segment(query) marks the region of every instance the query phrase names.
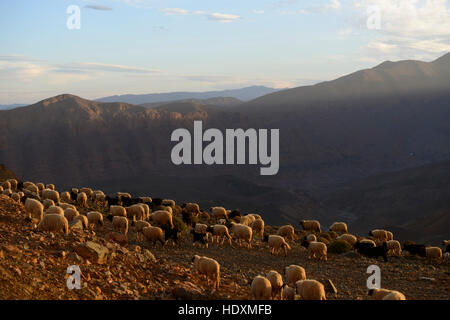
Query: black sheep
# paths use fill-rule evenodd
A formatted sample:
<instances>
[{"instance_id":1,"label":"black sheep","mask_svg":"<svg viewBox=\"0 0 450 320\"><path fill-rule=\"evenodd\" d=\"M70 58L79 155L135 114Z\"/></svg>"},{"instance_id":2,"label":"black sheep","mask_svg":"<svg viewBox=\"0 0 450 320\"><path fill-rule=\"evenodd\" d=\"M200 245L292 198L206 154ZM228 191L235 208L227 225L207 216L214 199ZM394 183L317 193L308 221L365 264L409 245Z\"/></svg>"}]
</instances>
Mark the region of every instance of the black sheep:
<instances>
[{"instance_id":1,"label":"black sheep","mask_svg":"<svg viewBox=\"0 0 450 320\"><path fill-rule=\"evenodd\" d=\"M230 219L230 220L238 216L241 217L241 213L239 209L235 209L237 210L234 210L229 214L228 219Z\"/></svg>"},{"instance_id":2,"label":"black sheep","mask_svg":"<svg viewBox=\"0 0 450 320\"><path fill-rule=\"evenodd\" d=\"M405 243L402 250L404 251L408 251L410 254L414 255L416 254L422 257L426 257L426 254L425 245L421 244L409 243Z\"/></svg>"},{"instance_id":3,"label":"black sheep","mask_svg":"<svg viewBox=\"0 0 450 320\"><path fill-rule=\"evenodd\" d=\"M207 245L207 242L205 238L206 236L206 234L194 232L196 231L193 228L191 231L191 234L193 234L193 243L197 242L201 242L199 243Z\"/></svg>"},{"instance_id":4,"label":"black sheep","mask_svg":"<svg viewBox=\"0 0 450 320\"><path fill-rule=\"evenodd\" d=\"M108 196L106 196L105 200L106 200L109 206L115 205L119 205L119 200L117 198L113 198Z\"/></svg>"},{"instance_id":5,"label":"black sheep","mask_svg":"<svg viewBox=\"0 0 450 320\"><path fill-rule=\"evenodd\" d=\"M179 236L179 231L176 227L172 228L170 228L166 226L162 226L162 230L163 230L165 235L165 239L167 242L170 238L171 239L177 244L178 244Z\"/></svg>"},{"instance_id":6,"label":"black sheep","mask_svg":"<svg viewBox=\"0 0 450 320\"><path fill-rule=\"evenodd\" d=\"M183 210L182 213L182 219L184 223L188 226L192 226L193 224L193 214L194 213Z\"/></svg>"},{"instance_id":7,"label":"black sheep","mask_svg":"<svg viewBox=\"0 0 450 320\"><path fill-rule=\"evenodd\" d=\"M374 258L383 257L384 261L386 262L388 261L387 257L387 253L388 251L386 242L382 242L384 243L380 246L374 247L369 243L362 243L358 241L354 246L356 249L358 253L365 256L370 258Z\"/></svg>"}]
</instances>

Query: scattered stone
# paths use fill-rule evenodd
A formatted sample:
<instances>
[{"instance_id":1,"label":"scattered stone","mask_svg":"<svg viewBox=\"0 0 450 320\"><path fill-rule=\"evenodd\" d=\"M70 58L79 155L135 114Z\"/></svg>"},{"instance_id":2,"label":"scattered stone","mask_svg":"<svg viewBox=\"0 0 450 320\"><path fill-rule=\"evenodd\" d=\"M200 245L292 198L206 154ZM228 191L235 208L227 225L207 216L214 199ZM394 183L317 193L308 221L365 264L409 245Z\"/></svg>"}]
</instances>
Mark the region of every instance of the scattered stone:
<instances>
[{"instance_id":1,"label":"scattered stone","mask_svg":"<svg viewBox=\"0 0 450 320\"><path fill-rule=\"evenodd\" d=\"M80 256L91 261L96 263L101 264L105 263L107 261L107 257L109 253L109 249L104 246L95 242L89 241L85 243L80 245L79 245L75 248L75 252Z\"/></svg>"},{"instance_id":2,"label":"scattered stone","mask_svg":"<svg viewBox=\"0 0 450 320\"><path fill-rule=\"evenodd\" d=\"M180 283L178 287L174 288L171 293L175 299L184 300L192 300L198 298L203 295L202 294L202 290L191 282L182 282L184 283Z\"/></svg>"}]
</instances>

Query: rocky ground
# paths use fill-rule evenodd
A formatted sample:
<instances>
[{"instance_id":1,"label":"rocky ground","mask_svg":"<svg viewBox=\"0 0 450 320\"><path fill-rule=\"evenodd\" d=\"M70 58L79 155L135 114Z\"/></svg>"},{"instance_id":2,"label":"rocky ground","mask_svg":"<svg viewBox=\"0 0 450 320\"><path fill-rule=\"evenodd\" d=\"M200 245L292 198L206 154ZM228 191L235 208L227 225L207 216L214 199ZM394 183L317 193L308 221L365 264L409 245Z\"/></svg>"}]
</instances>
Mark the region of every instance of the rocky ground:
<instances>
[{"instance_id":1,"label":"rocky ground","mask_svg":"<svg viewBox=\"0 0 450 320\"><path fill-rule=\"evenodd\" d=\"M306 250L297 243L292 243L292 248L287 257L271 256L266 245L255 239L252 249L224 246L210 244L208 248L193 247L188 235L183 235L183 239L178 246L169 244L162 248L160 244L153 246L137 240L133 228L129 228L128 245L123 246L106 240L108 233L112 231L111 223L106 220L104 230L86 232L75 228L67 235L39 232L26 220L23 206L0 194L0 299L148 299L250 299L250 284L253 277L273 269L281 273L284 267L291 264L297 264L305 267L308 278L324 281L330 279L336 288L337 294L328 289L327 299L366 299L367 266L375 264L381 268L381 287L402 291L408 299L450 299L450 263L446 261L439 263L412 256L391 257L387 263L380 260L367 259L352 252L342 255L330 254L326 263L306 259ZM194 274L191 259L194 254L206 255L217 260L221 266L221 281L219 290L213 293L205 280ZM71 265L78 265L81 270L81 289L68 290L66 283L69 276L66 268Z\"/></svg>"}]
</instances>

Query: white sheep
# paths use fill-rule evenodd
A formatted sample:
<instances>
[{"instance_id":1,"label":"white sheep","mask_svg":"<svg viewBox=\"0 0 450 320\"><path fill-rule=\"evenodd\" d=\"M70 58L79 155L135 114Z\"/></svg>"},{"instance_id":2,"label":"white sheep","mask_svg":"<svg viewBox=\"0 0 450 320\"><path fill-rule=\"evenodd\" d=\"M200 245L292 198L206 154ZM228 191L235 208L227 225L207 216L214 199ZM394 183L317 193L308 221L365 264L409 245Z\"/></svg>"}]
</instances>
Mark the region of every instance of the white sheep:
<instances>
[{"instance_id":1,"label":"white sheep","mask_svg":"<svg viewBox=\"0 0 450 320\"><path fill-rule=\"evenodd\" d=\"M45 212L45 214L58 214L62 216L64 216L64 211L61 207L57 206L50 206Z\"/></svg>"},{"instance_id":2,"label":"white sheep","mask_svg":"<svg viewBox=\"0 0 450 320\"><path fill-rule=\"evenodd\" d=\"M308 234L306 237L306 241L310 242L315 241L317 241L317 239L316 235L312 234Z\"/></svg>"},{"instance_id":3,"label":"white sheep","mask_svg":"<svg viewBox=\"0 0 450 320\"><path fill-rule=\"evenodd\" d=\"M369 243L374 247L376 247L376 242L370 239L363 239L358 242L363 243Z\"/></svg>"},{"instance_id":4,"label":"white sheep","mask_svg":"<svg viewBox=\"0 0 450 320\"><path fill-rule=\"evenodd\" d=\"M115 205L111 205L109 211L112 216L121 216L125 217L127 216L127 212L125 208L122 206Z\"/></svg>"},{"instance_id":5,"label":"white sheep","mask_svg":"<svg viewBox=\"0 0 450 320\"><path fill-rule=\"evenodd\" d=\"M55 188L54 184L47 184L46 187L46 189L55 190Z\"/></svg>"},{"instance_id":6,"label":"white sheep","mask_svg":"<svg viewBox=\"0 0 450 320\"><path fill-rule=\"evenodd\" d=\"M369 231L369 235L373 237L377 240L382 241L387 241L389 236L386 230L376 229L375 229L370 232Z\"/></svg>"},{"instance_id":7,"label":"white sheep","mask_svg":"<svg viewBox=\"0 0 450 320\"><path fill-rule=\"evenodd\" d=\"M113 223L114 230L119 230L121 233L122 231L124 235L127 235L128 229L128 220L126 217L118 216L114 216L112 220L112 225Z\"/></svg>"},{"instance_id":8,"label":"white sheep","mask_svg":"<svg viewBox=\"0 0 450 320\"><path fill-rule=\"evenodd\" d=\"M11 188L12 189L10 190L17 191L18 181L15 179L10 179L6 180L10 183Z\"/></svg>"},{"instance_id":9,"label":"white sheep","mask_svg":"<svg viewBox=\"0 0 450 320\"><path fill-rule=\"evenodd\" d=\"M349 234L343 234L336 238L336 240L338 240L345 241L351 245L353 246L357 241L357 237L353 235Z\"/></svg>"},{"instance_id":10,"label":"white sheep","mask_svg":"<svg viewBox=\"0 0 450 320\"><path fill-rule=\"evenodd\" d=\"M104 225L103 216L100 212L95 211L91 211L86 214L88 220L88 224L89 228L91 226L97 227L98 226L102 226Z\"/></svg>"},{"instance_id":11,"label":"white sheep","mask_svg":"<svg viewBox=\"0 0 450 320\"><path fill-rule=\"evenodd\" d=\"M228 219L228 216L225 208L223 207L212 207L210 208L211 214L211 216L216 219Z\"/></svg>"},{"instance_id":12,"label":"white sheep","mask_svg":"<svg viewBox=\"0 0 450 320\"><path fill-rule=\"evenodd\" d=\"M276 235L268 235L270 236L266 236L270 250L271 254L273 255L276 250L277 255L282 250L284 250L284 254L286 257L287 253L287 250L290 250L291 248L284 238L282 236Z\"/></svg>"},{"instance_id":13,"label":"white sheep","mask_svg":"<svg viewBox=\"0 0 450 320\"><path fill-rule=\"evenodd\" d=\"M284 270L287 283L291 286L295 286L295 283L300 280L305 280L306 278L306 272L304 268L300 266L296 265L290 265L284 268L286 269Z\"/></svg>"},{"instance_id":14,"label":"white sheep","mask_svg":"<svg viewBox=\"0 0 450 320\"><path fill-rule=\"evenodd\" d=\"M310 279L306 280L300 280L296 282L296 286L297 292L301 299L304 300L326 300L325 290L323 284L316 280L313 280Z\"/></svg>"},{"instance_id":15,"label":"white sheep","mask_svg":"<svg viewBox=\"0 0 450 320\"><path fill-rule=\"evenodd\" d=\"M248 248L251 249L252 231L252 229L248 226L242 224L238 224L233 222L231 222L231 226L230 230L233 236L237 240L240 245L242 240L248 243Z\"/></svg>"},{"instance_id":16,"label":"white sheep","mask_svg":"<svg viewBox=\"0 0 450 320\"><path fill-rule=\"evenodd\" d=\"M79 206L83 208L87 208L87 194L84 192L79 192L77 195L77 202Z\"/></svg>"},{"instance_id":17,"label":"white sheep","mask_svg":"<svg viewBox=\"0 0 450 320\"><path fill-rule=\"evenodd\" d=\"M157 210L159 211L152 212L150 215L151 220L157 224L160 225L166 225L173 229L174 227L172 219L172 214L167 211L163 210Z\"/></svg>"},{"instance_id":18,"label":"white sheep","mask_svg":"<svg viewBox=\"0 0 450 320\"><path fill-rule=\"evenodd\" d=\"M165 237L164 233L162 229L158 227L151 226L149 227L145 227L141 230L146 240L151 242L154 243L158 241L164 246L166 242L165 241Z\"/></svg>"},{"instance_id":19,"label":"white sheep","mask_svg":"<svg viewBox=\"0 0 450 320\"><path fill-rule=\"evenodd\" d=\"M35 186L37 187L39 191L41 191L45 189L45 185L42 183L37 183ZM26 188L26 182L22 185L24 185L24 188ZM29 184L33 185L35 184L31 183Z\"/></svg>"},{"instance_id":20,"label":"white sheep","mask_svg":"<svg viewBox=\"0 0 450 320\"><path fill-rule=\"evenodd\" d=\"M302 220L301 219L300 224L305 231L319 232L320 234L321 230L319 221L315 220Z\"/></svg>"},{"instance_id":21,"label":"white sheep","mask_svg":"<svg viewBox=\"0 0 450 320\"><path fill-rule=\"evenodd\" d=\"M142 232L143 228L147 227L151 227L151 224L149 222L141 220L137 220L139 221L133 221L132 224L134 227L137 234L137 238L139 239L139 237ZM143 234L142 235L143 237Z\"/></svg>"},{"instance_id":22,"label":"white sheep","mask_svg":"<svg viewBox=\"0 0 450 320\"><path fill-rule=\"evenodd\" d=\"M274 270L270 270L267 275L266 278L270 281L272 289L272 296L271 294L272 299L276 299L276 298L279 294L280 301L282 298L283 284L283 280L281 275L276 271Z\"/></svg>"},{"instance_id":23,"label":"white sheep","mask_svg":"<svg viewBox=\"0 0 450 320\"><path fill-rule=\"evenodd\" d=\"M261 219L257 219L251 224L251 228L253 229L254 234L258 235L260 239L261 238L262 238L264 233L264 229L265 225L263 220Z\"/></svg>"},{"instance_id":24,"label":"white sheep","mask_svg":"<svg viewBox=\"0 0 450 320\"><path fill-rule=\"evenodd\" d=\"M176 203L174 200L168 199L163 199L162 201L162 205L164 206L175 207Z\"/></svg>"},{"instance_id":25,"label":"white sheep","mask_svg":"<svg viewBox=\"0 0 450 320\"><path fill-rule=\"evenodd\" d=\"M86 216L82 215L78 215L73 218L73 222L75 222L79 220L81 220L83 227L83 229L87 229L89 224L88 218Z\"/></svg>"},{"instance_id":26,"label":"white sheep","mask_svg":"<svg viewBox=\"0 0 450 320\"><path fill-rule=\"evenodd\" d=\"M213 238L213 242L214 240L214 236L216 239L218 244L221 237L222 238L221 245L223 244L226 239L229 242L230 246L232 245L231 236L230 236L228 228L224 225L218 224L211 226Z\"/></svg>"},{"instance_id":27,"label":"white sheep","mask_svg":"<svg viewBox=\"0 0 450 320\"><path fill-rule=\"evenodd\" d=\"M348 231L347 224L344 222L334 222L331 226L329 230L332 231L342 233L347 233Z\"/></svg>"},{"instance_id":28,"label":"white sheep","mask_svg":"<svg viewBox=\"0 0 450 320\"><path fill-rule=\"evenodd\" d=\"M386 231L388 240L393 240L393 233L389 231Z\"/></svg>"},{"instance_id":29,"label":"white sheep","mask_svg":"<svg viewBox=\"0 0 450 320\"><path fill-rule=\"evenodd\" d=\"M402 252L401 245L399 241L395 240L389 240L385 243L387 244L388 253L392 253L397 256L401 256Z\"/></svg>"},{"instance_id":30,"label":"white sheep","mask_svg":"<svg viewBox=\"0 0 450 320\"><path fill-rule=\"evenodd\" d=\"M56 204L60 202L60 197L58 192L54 190L49 189L45 189L43 190L42 191L42 199L49 199L53 200Z\"/></svg>"},{"instance_id":31,"label":"white sheep","mask_svg":"<svg viewBox=\"0 0 450 320\"><path fill-rule=\"evenodd\" d=\"M84 193L88 198L93 192L94 191L90 188L82 187L84 188L80 188L79 193Z\"/></svg>"},{"instance_id":32,"label":"white sheep","mask_svg":"<svg viewBox=\"0 0 450 320\"><path fill-rule=\"evenodd\" d=\"M403 293L402 293L398 291L392 291L383 297L382 300L406 300L406 298Z\"/></svg>"},{"instance_id":33,"label":"white sheep","mask_svg":"<svg viewBox=\"0 0 450 320\"><path fill-rule=\"evenodd\" d=\"M125 208L127 213L127 217L128 217L132 220L140 220L144 219L145 213L145 209L140 205L142 204L136 204Z\"/></svg>"},{"instance_id":34,"label":"white sheep","mask_svg":"<svg viewBox=\"0 0 450 320\"><path fill-rule=\"evenodd\" d=\"M184 204L183 204L182 208L186 211L191 213L195 216L199 214L200 214L200 209L198 204L196 203L186 203Z\"/></svg>"},{"instance_id":35,"label":"white sheep","mask_svg":"<svg viewBox=\"0 0 450 320\"><path fill-rule=\"evenodd\" d=\"M314 242L314 241L309 243L308 248L308 258L319 258L319 260L323 260L327 261L327 245L321 242Z\"/></svg>"},{"instance_id":36,"label":"white sheep","mask_svg":"<svg viewBox=\"0 0 450 320\"><path fill-rule=\"evenodd\" d=\"M207 285L209 285L209 280L212 280L213 284L213 288L217 290L219 289L220 281L220 265L217 261L213 259L208 257L195 255L193 258L195 269L198 274L202 274L206 275Z\"/></svg>"},{"instance_id":37,"label":"white sheep","mask_svg":"<svg viewBox=\"0 0 450 320\"><path fill-rule=\"evenodd\" d=\"M282 294L282 299L285 300L295 300L295 288L293 288L289 286L286 284L283 285Z\"/></svg>"},{"instance_id":38,"label":"white sheep","mask_svg":"<svg viewBox=\"0 0 450 320\"><path fill-rule=\"evenodd\" d=\"M256 276L253 280L251 286L251 290L252 296L254 300L270 300L272 295L272 288L271 283L267 278L260 276Z\"/></svg>"},{"instance_id":39,"label":"white sheep","mask_svg":"<svg viewBox=\"0 0 450 320\"><path fill-rule=\"evenodd\" d=\"M19 193L15 192L11 194L11 199L15 201L16 202L20 203L21 197Z\"/></svg>"},{"instance_id":40,"label":"white sheep","mask_svg":"<svg viewBox=\"0 0 450 320\"><path fill-rule=\"evenodd\" d=\"M37 218L38 220L42 220L43 216L44 208L43 204L39 201L31 198L27 198L24 205L27 215L28 218Z\"/></svg>"},{"instance_id":41,"label":"white sheep","mask_svg":"<svg viewBox=\"0 0 450 320\"><path fill-rule=\"evenodd\" d=\"M206 234L207 232L208 226L205 224L200 223L196 223L194 226L194 229L196 233Z\"/></svg>"},{"instance_id":42,"label":"white sheep","mask_svg":"<svg viewBox=\"0 0 450 320\"><path fill-rule=\"evenodd\" d=\"M252 216L250 215L246 215L241 217L240 218L239 222L244 225L250 226L255 220L256 219Z\"/></svg>"},{"instance_id":43,"label":"white sheep","mask_svg":"<svg viewBox=\"0 0 450 320\"><path fill-rule=\"evenodd\" d=\"M53 200L49 199L44 199L42 202L44 206L44 209L48 209L51 206L55 206L55 202Z\"/></svg>"},{"instance_id":44,"label":"white sheep","mask_svg":"<svg viewBox=\"0 0 450 320\"><path fill-rule=\"evenodd\" d=\"M437 247L427 247L425 248L426 252L426 257L430 259L441 259L442 257L442 252L441 248Z\"/></svg>"},{"instance_id":45,"label":"white sheep","mask_svg":"<svg viewBox=\"0 0 450 320\"><path fill-rule=\"evenodd\" d=\"M42 219L37 226L38 230L45 231L56 231L54 232L60 231L64 232L66 235L69 232L68 223L67 219L63 216L58 214L46 214Z\"/></svg>"},{"instance_id":46,"label":"white sheep","mask_svg":"<svg viewBox=\"0 0 450 320\"><path fill-rule=\"evenodd\" d=\"M380 288L369 289L368 295L372 297L373 300L383 300L388 295L390 300L394 297L400 297L404 298L399 300L405 300L406 300L404 295L400 292L398 291ZM398 300L394 298L393 300Z\"/></svg>"},{"instance_id":47,"label":"white sheep","mask_svg":"<svg viewBox=\"0 0 450 320\"><path fill-rule=\"evenodd\" d=\"M66 203L59 203L59 205L58 206L62 208L64 210L68 209L69 208L76 210L78 209L74 206L74 205Z\"/></svg>"},{"instance_id":48,"label":"white sheep","mask_svg":"<svg viewBox=\"0 0 450 320\"><path fill-rule=\"evenodd\" d=\"M71 222L75 217L79 215L79 213L76 209L70 208L68 208L64 210L64 215L69 222Z\"/></svg>"},{"instance_id":49,"label":"white sheep","mask_svg":"<svg viewBox=\"0 0 450 320\"><path fill-rule=\"evenodd\" d=\"M60 197L61 201L65 203L69 203L71 200L71 196L69 192L65 191L60 194Z\"/></svg>"},{"instance_id":50,"label":"white sheep","mask_svg":"<svg viewBox=\"0 0 450 320\"><path fill-rule=\"evenodd\" d=\"M4 190L2 186L0 186L0 192L3 192Z\"/></svg>"},{"instance_id":51,"label":"white sheep","mask_svg":"<svg viewBox=\"0 0 450 320\"><path fill-rule=\"evenodd\" d=\"M277 234L283 237L287 240L294 240L295 238L295 233L294 229L292 225L284 225L278 229Z\"/></svg>"},{"instance_id":52,"label":"white sheep","mask_svg":"<svg viewBox=\"0 0 450 320\"><path fill-rule=\"evenodd\" d=\"M149 218L150 212L150 208L147 204L143 203L138 204L141 205L141 206L144 210L144 216L143 218L144 220Z\"/></svg>"}]
</instances>

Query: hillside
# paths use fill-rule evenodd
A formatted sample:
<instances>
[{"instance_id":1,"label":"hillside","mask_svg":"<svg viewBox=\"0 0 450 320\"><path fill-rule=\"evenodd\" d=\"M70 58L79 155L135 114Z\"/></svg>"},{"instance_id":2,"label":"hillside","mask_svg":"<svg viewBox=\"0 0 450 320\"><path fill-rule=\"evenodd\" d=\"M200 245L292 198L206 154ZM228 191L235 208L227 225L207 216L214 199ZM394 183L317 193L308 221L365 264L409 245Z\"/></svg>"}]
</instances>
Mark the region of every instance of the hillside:
<instances>
[{"instance_id":1,"label":"hillside","mask_svg":"<svg viewBox=\"0 0 450 320\"><path fill-rule=\"evenodd\" d=\"M9 169L4 165L2 164L0 164L0 181L3 181L9 179L17 179L17 176Z\"/></svg>"}]
</instances>

